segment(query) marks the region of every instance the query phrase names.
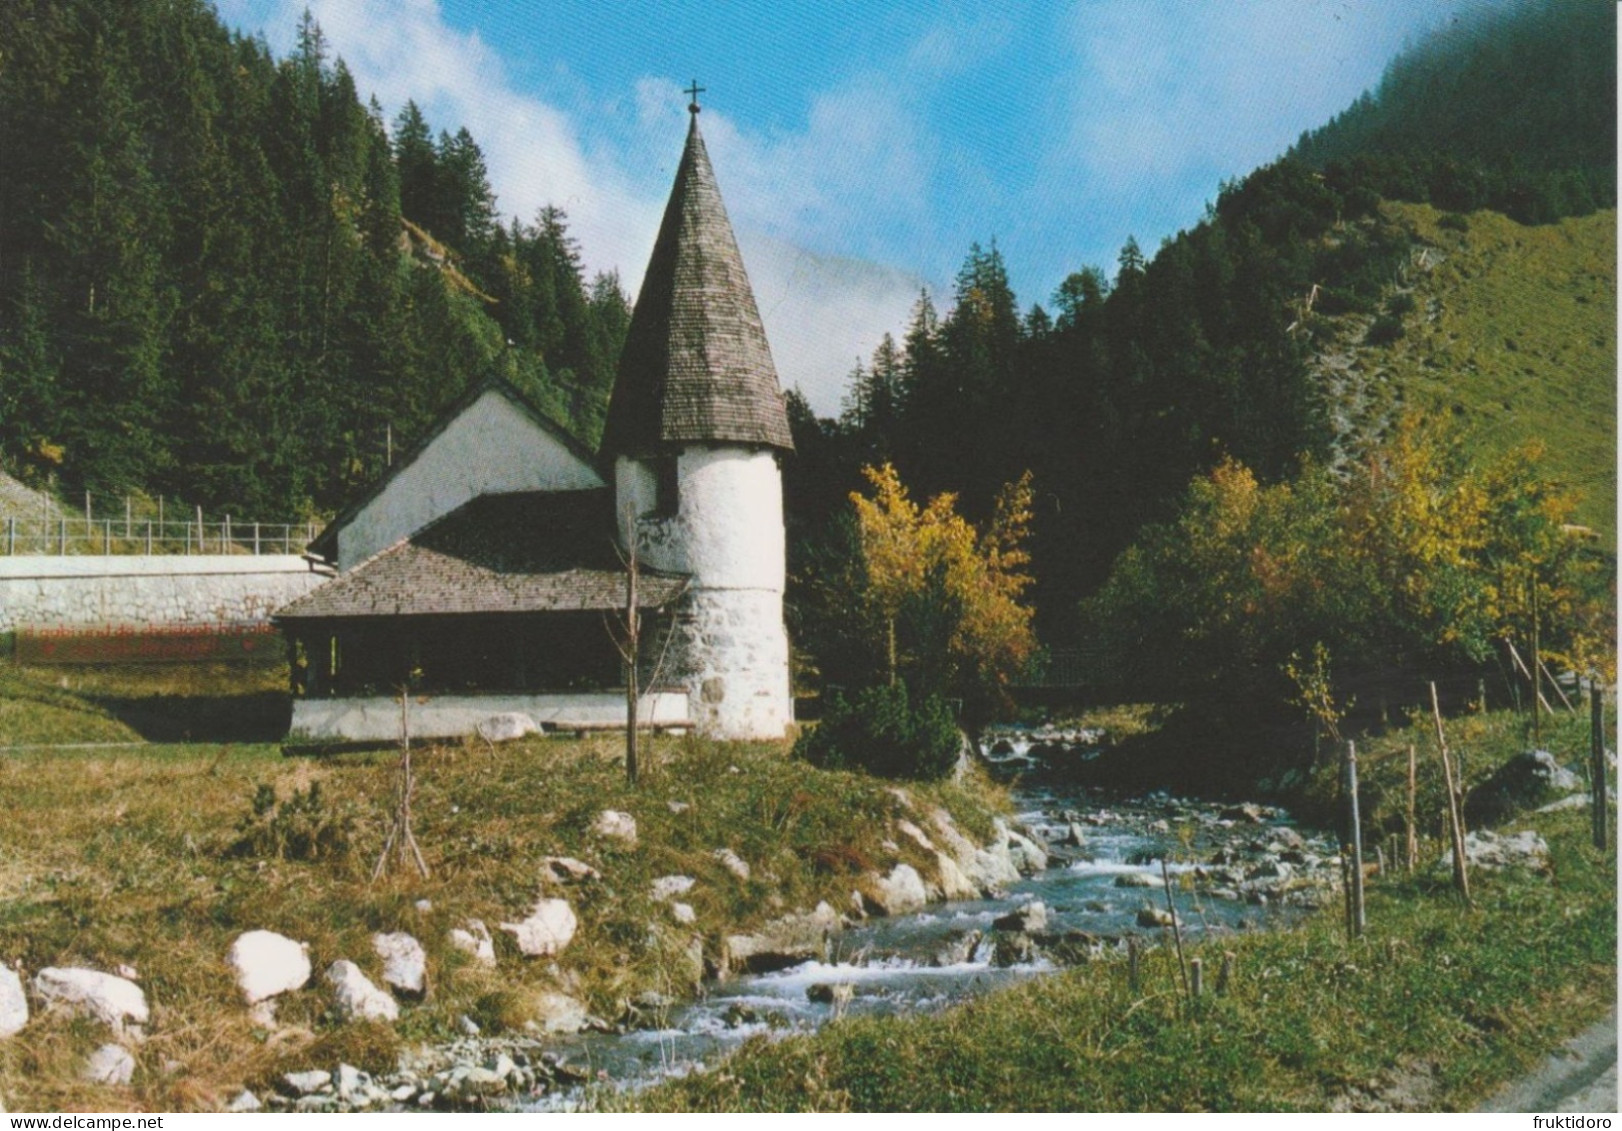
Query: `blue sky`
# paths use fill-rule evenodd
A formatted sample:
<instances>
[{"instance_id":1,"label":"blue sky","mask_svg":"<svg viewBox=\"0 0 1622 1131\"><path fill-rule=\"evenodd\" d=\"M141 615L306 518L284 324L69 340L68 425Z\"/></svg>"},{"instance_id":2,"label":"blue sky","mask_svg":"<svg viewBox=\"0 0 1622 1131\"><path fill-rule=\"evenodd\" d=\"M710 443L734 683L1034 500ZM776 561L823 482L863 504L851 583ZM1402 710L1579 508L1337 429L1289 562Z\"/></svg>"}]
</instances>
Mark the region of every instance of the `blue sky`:
<instances>
[{"instance_id":1,"label":"blue sky","mask_svg":"<svg viewBox=\"0 0 1622 1131\"><path fill-rule=\"evenodd\" d=\"M1222 181L1267 162L1373 85L1404 42L1481 4L1481 0L1160 0L972 3L866 0L610 3L598 0L215 0L226 21L286 53L306 5L354 73L363 97L376 94L390 119L413 97L437 130L468 126L485 153L502 212L530 218L546 202L565 208L590 269L616 269L635 295L686 129L684 84L694 76L705 89L701 122L785 385L799 385L820 412L836 411L846 375L887 330L899 334L922 286L946 306L953 276L973 242L998 243L1023 307L1046 301L1065 275L1088 264L1112 269L1129 234L1151 253L1162 239L1197 222Z\"/></svg>"}]
</instances>

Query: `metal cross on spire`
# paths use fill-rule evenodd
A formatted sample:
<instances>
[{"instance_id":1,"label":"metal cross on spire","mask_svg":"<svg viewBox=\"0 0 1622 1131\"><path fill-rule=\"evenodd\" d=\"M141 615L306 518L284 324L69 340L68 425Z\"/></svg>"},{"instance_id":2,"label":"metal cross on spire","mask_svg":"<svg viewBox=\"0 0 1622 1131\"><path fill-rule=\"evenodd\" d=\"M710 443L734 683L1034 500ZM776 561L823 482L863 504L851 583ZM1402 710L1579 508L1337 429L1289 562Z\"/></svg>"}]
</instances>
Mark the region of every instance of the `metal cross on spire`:
<instances>
[{"instance_id":1,"label":"metal cross on spire","mask_svg":"<svg viewBox=\"0 0 1622 1131\"><path fill-rule=\"evenodd\" d=\"M700 87L694 78L689 88L685 88L685 92L689 94L691 100L688 108L691 113L696 114L700 112L700 107L697 100L699 94L705 92L706 88Z\"/></svg>"}]
</instances>

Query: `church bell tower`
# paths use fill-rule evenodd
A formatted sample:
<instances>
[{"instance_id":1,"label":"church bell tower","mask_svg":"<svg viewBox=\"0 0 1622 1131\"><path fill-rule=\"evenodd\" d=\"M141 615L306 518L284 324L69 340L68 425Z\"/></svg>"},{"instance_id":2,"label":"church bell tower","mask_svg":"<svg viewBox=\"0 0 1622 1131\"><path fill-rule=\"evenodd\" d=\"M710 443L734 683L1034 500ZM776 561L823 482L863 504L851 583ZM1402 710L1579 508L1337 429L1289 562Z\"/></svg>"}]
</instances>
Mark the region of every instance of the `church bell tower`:
<instances>
[{"instance_id":1,"label":"church bell tower","mask_svg":"<svg viewBox=\"0 0 1622 1131\"><path fill-rule=\"evenodd\" d=\"M725 739L781 738L792 720L788 643L782 614L786 572L780 455L793 450L784 402L759 313L698 126L698 87L694 84L686 144L630 324L610 405L599 458L612 461L617 525L623 543L628 519L635 525L640 559L651 568L688 575L689 587L676 610L660 679L686 688L698 732Z\"/></svg>"}]
</instances>

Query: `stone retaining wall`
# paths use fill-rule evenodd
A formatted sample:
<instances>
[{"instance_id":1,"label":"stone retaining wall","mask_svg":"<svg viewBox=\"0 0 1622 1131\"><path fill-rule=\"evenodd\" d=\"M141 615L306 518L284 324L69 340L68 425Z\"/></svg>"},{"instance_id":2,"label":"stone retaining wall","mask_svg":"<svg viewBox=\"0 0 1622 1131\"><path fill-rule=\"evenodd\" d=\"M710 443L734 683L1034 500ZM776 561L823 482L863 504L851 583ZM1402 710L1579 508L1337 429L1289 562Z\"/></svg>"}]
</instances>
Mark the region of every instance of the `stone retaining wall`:
<instances>
[{"instance_id":1,"label":"stone retaining wall","mask_svg":"<svg viewBox=\"0 0 1622 1131\"><path fill-rule=\"evenodd\" d=\"M200 555L192 556L32 556L0 557L0 633L20 630L124 627L153 630L185 625L266 623L275 611L328 579L298 555Z\"/></svg>"}]
</instances>

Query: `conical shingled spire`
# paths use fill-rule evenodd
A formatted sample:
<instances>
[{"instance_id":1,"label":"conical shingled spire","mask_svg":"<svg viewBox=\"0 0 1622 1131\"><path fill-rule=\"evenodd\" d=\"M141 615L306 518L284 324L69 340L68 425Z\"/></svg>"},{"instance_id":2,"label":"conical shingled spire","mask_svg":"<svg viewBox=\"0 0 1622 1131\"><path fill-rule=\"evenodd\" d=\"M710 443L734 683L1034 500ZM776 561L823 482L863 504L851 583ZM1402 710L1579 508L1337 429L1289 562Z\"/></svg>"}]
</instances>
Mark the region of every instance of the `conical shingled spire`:
<instances>
[{"instance_id":1,"label":"conical shingled spire","mask_svg":"<svg viewBox=\"0 0 1622 1131\"><path fill-rule=\"evenodd\" d=\"M727 443L793 450L786 412L765 333L694 113L672 191L635 308L620 362L601 449L603 456L647 456L689 443Z\"/></svg>"}]
</instances>

